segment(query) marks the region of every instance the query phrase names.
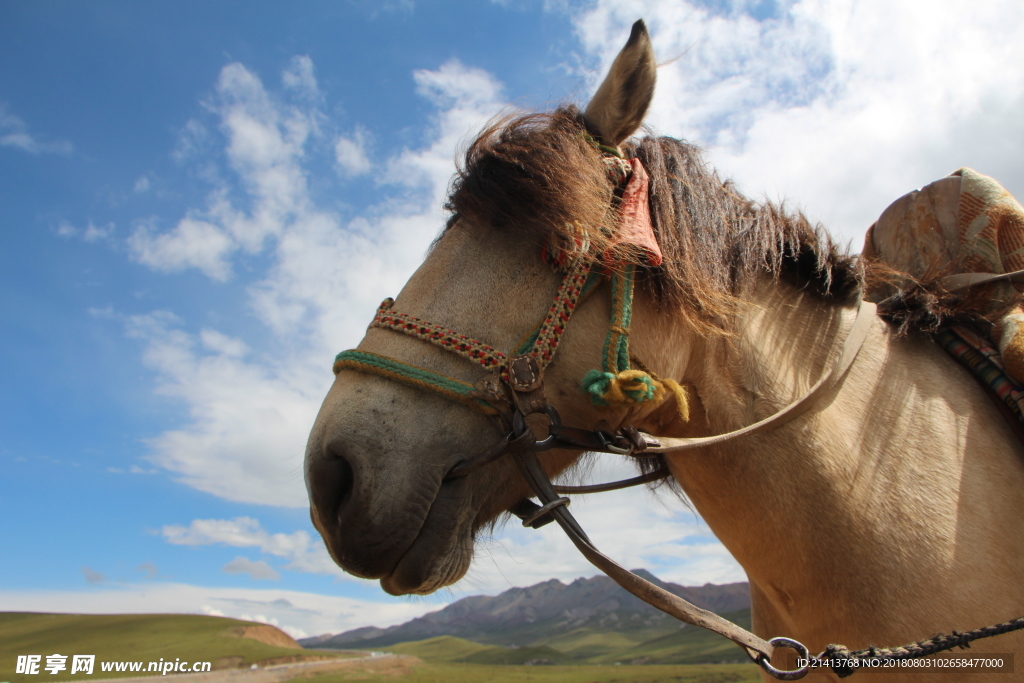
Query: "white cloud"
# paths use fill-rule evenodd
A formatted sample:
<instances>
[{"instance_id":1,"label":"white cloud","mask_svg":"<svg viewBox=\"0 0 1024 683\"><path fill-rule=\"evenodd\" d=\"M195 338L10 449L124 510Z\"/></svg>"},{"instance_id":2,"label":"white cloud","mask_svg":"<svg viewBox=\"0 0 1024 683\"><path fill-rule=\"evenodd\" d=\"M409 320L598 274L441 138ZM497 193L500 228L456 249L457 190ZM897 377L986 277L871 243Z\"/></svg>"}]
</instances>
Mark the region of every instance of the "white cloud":
<instances>
[{"instance_id":1,"label":"white cloud","mask_svg":"<svg viewBox=\"0 0 1024 683\"><path fill-rule=\"evenodd\" d=\"M101 226L97 226L90 220L84 229L77 228L72 224L66 221L61 221L57 228L57 234L62 237L68 238L73 237L79 237L86 242L95 242L111 238L115 232L115 225L111 222Z\"/></svg>"},{"instance_id":2,"label":"white cloud","mask_svg":"<svg viewBox=\"0 0 1024 683\"><path fill-rule=\"evenodd\" d=\"M100 240L109 238L113 236L115 228L113 223L108 223L103 226L97 226L90 221L85 230L82 237L87 242L94 242Z\"/></svg>"},{"instance_id":3,"label":"white cloud","mask_svg":"<svg viewBox=\"0 0 1024 683\"><path fill-rule=\"evenodd\" d=\"M575 16L578 33L589 56L605 68L628 34L629 24L641 15L648 23L659 59L680 58L658 70L659 84L649 122L664 134L689 138L709 148L710 160L755 198L765 195L794 201L858 246L864 230L897 197L967 164L998 179L1014 193L1024 193L1024 167L1014 161L1024 152L1024 123L1018 114L1024 102L1024 65L1014 52L1024 37L1024 6L1010 1L968 7L954 2L932 3L926 12L915 2L803 0L778 4L776 16L760 22L743 12L742 2L714 12L699 4L604 1Z\"/></svg>"},{"instance_id":4,"label":"white cloud","mask_svg":"<svg viewBox=\"0 0 1024 683\"><path fill-rule=\"evenodd\" d=\"M328 367L335 352L355 345L383 296L395 293L417 265L444 221L441 206L458 144L501 108L499 85L484 72L450 62L436 71L418 71L414 76L420 90L446 105L429 124L423 148L401 150L387 165L383 180L401 188L398 199L389 198L348 222L312 203L305 183L305 150L316 114L274 100L256 76L237 63L222 69L212 110L220 119L226 152L243 192L218 185L204 208L194 209L171 230L161 233L143 223L127 241L135 260L163 272L197 267L215 281L230 277L232 256L238 249L257 251L270 245L271 266L263 278L249 287L251 308L268 332L258 346L275 345L273 355L252 355L246 342L206 327L197 337L184 331L182 322L162 311L127 319L129 333L145 342L144 362L157 373L157 392L180 399L190 415L185 425L150 438L151 461L177 475L186 484L229 500L291 506L307 504L300 467L306 436L332 378ZM205 130L199 123L185 129Z\"/></svg>"},{"instance_id":5,"label":"white cloud","mask_svg":"<svg viewBox=\"0 0 1024 683\"><path fill-rule=\"evenodd\" d=\"M336 633L368 625L384 627L403 622L441 608L445 604L436 599L374 601L277 589L235 588L211 588L186 584L148 582L99 588L93 587L80 591L22 591L0 590L0 601L5 610L94 614L123 613L127 614L166 613L203 614L261 621L277 626L294 637L309 634Z\"/></svg>"},{"instance_id":6,"label":"white cloud","mask_svg":"<svg viewBox=\"0 0 1024 683\"><path fill-rule=\"evenodd\" d=\"M144 175L137 178L133 186L133 192L140 194L144 194L150 190L151 186L151 180L146 176Z\"/></svg>"},{"instance_id":7,"label":"white cloud","mask_svg":"<svg viewBox=\"0 0 1024 683\"><path fill-rule=\"evenodd\" d=\"M306 531L299 531L289 534L270 534L262 528L256 519L240 517L229 520L193 520L188 527L177 525L166 525L160 530L165 539L172 544L192 546L221 545L258 548L263 553L288 560L284 568L292 571L348 577L329 557L320 539L311 537Z\"/></svg>"},{"instance_id":8,"label":"white cloud","mask_svg":"<svg viewBox=\"0 0 1024 683\"><path fill-rule=\"evenodd\" d=\"M369 135L365 129L357 127L350 137L339 136L334 146L335 159L340 172L344 175L352 177L368 173L371 168L371 163L366 153Z\"/></svg>"},{"instance_id":9,"label":"white cloud","mask_svg":"<svg viewBox=\"0 0 1024 683\"><path fill-rule=\"evenodd\" d=\"M261 560L254 561L242 556L238 556L223 566L222 571L232 575L245 574L256 580L279 580L280 576L278 572L266 562Z\"/></svg>"},{"instance_id":10,"label":"white cloud","mask_svg":"<svg viewBox=\"0 0 1024 683\"><path fill-rule=\"evenodd\" d=\"M42 141L30 134L26 123L19 117L9 111L6 104L0 102L0 147L13 147L32 154L49 153L66 155L71 153L74 148L71 142L65 141Z\"/></svg>"},{"instance_id":11,"label":"white cloud","mask_svg":"<svg viewBox=\"0 0 1024 683\"><path fill-rule=\"evenodd\" d=\"M180 163L187 163L206 151L210 143L211 133L198 119L190 119L182 128L178 135L176 145L171 154L172 159Z\"/></svg>"},{"instance_id":12,"label":"white cloud","mask_svg":"<svg viewBox=\"0 0 1024 683\"><path fill-rule=\"evenodd\" d=\"M128 239L129 249L136 260L160 272L173 272L195 267L212 279L224 282L228 277L231 269L225 258L234 247L233 241L220 227L205 221L193 218L185 218L180 221L174 230L156 235L148 225L139 225Z\"/></svg>"},{"instance_id":13,"label":"white cloud","mask_svg":"<svg viewBox=\"0 0 1024 683\"><path fill-rule=\"evenodd\" d=\"M210 329L201 331L199 340L179 328L181 321L166 310L127 318L128 333L146 343L142 361L158 373L156 392L181 400L188 408L189 421L183 428L168 430L149 439L150 462L176 474L182 483L229 500L300 507L307 503L301 470L303 447L310 424L330 380L329 368L317 367L320 372L312 373L264 361L246 362L246 344Z\"/></svg>"},{"instance_id":14,"label":"white cloud","mask_svg":"<svg viewBox=\"0 0 1024 683\"><path fill-rule=\"evenodd\" d=\"M237 251L260 252L268 238L280 236L292 222L310 212L305 173L300 163L308 137L316 128L318 113L315 109L279 106L270 97L259 78L240 64L232 63L222 69L215 88L215 96L208 106L220 119L222 131L227 139L226 154L247 196L249 207L239 208L230 198L230 187L214 173L203 174L216 183L204 207L192 210L169 231L158 234L149 224L140 225L128 240L130 251L137 261L165 273L196 267L213 280L224 281L231 273L229 258ZM201 143L209 144L206 126L191 120L182 132L174 157L184 161L201 152ZM297 88L316 87L308 57L291 65L284 80Z\"/></svg>"},{"instance_id":15,"label":"white cloud","mask_svg":"<svg viewBox=\"0 0 1024 683\"><path fill-rule=\"evenodd\" d=\"M315 76L313 63L309 55L297 55L291 59L288 66L282 73L282 82L285 87L298 92L307 97L319 97L318 85Z\"/></svg>"},{"instance_id":16,"label":"white cloud","mask_svg":"<svg viewBox=\"0 0 1024 683\"><path fill-rule=\"evenodd\" d=\"M208 350L214 353L230 357L240 358L246 355L250 348L240 339L229 337L215 330L209 329L203 329L200 333L200 338L203 346Z\"/></svg>"},{"instance_id":17,"label":"white cloud","mask_svg":"<svg viewBox=\"0 0 1024 683\"><path fill-rule=\"evenodd\" d=\"M150 562L145 562L136 567L136 571L140 571L145 573L145 579L153 579L157 577L159 573L156 565Z\"/></svg>"}]
</instances>

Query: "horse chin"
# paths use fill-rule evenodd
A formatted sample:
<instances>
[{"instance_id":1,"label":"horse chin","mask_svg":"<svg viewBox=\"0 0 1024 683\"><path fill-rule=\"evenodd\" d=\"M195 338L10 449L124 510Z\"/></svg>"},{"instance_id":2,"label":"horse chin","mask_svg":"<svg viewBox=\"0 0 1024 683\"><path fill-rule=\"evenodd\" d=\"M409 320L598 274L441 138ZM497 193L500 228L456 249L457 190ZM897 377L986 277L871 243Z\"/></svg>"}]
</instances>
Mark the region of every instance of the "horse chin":
<instances>
[{"instance_id":1,"label":"horse chin","mask_svg":"<svg viewBox=\"0 0 1024 683\"><path fill-rule=\"evenodd\" d=\"M472 548L472 536L462 540L447 548L438 548L418 538L399 562L392 573L380 579L380 585L387 593L397 596L412 594L425 595L455 583L463 577L468 570L473 555Z\"/></svg>"},{"instance_id":2,"label":"horse chin","mask_svg":"<svg viewBox=\"0 0 1024 683\"><path fill-rule=\"evenodd\" d=\"M464 576L469 568L473 555L475 511L468 509L460 493L464 493L464 481L442 485L429 510L418 533L390 573L379 580L384 591L394 595L418 594L425 595L456 582Z\"/></svg>"}]
</instances>

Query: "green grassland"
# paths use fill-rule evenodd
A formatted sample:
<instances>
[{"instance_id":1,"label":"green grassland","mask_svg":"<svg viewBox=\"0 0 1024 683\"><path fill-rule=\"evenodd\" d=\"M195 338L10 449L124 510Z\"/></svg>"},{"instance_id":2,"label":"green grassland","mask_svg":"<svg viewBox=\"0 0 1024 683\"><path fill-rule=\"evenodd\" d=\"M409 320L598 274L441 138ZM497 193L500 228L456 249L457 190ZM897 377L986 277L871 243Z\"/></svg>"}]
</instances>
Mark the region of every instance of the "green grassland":
<instances>
[{"instance_id":1,"label":"green grassland","mask_svg":"<svg viewBox=\"0 0 1024 683\"><path fill-rule=\"evenodd\" d=\"M656 627L633 627L628 624L612 622L603 627L583 627L536 641L522 643L530 648L545 647L555 650L558 655L549 658L558 663L589 664L603 664L626 663L639 660L646 664L666 664L747 663L747 657L736 645L718 635L697 627L685 626L672 619ZM750 629L751 619L749 608L722 616L744 628ZM397 652L396 645L379 649Z\"/></svg>"},{"instance_id":2,"label":"green grassland","mask_svg":"<svg viewBox=\"0 0 1024 683\"><path fill-rule=\"evenodd\" d=\"M227 668L267 663L333 657L338 654L274 646L239 636L237 631L254 623L227 618L192 615L83 615L28 613L0 613L0 680L15 683L40 680L55 681L91 678L82 674L70 675L71 654L96 655L96 665L91 679L134 675L130 673L100 672L100 662L128 660L149 662L158 660L211 661L214 668ZM40 654L46 664L46 655L57 654L68 655L67 670L54 675L40 668L40 675L15 674L17 655Z\"/></svg>"},{"instance_id":3,"label":"green grassland","mask_svg":"<svg viewBox=\"0 0 1024 683\"><path fill-rule=\"evenodd\" d=\"M521 665L530 662L549 664L571 663L570 659L560 652L547 646L511 648L478 644L467 640L450 636L443 636L420 641L400 644L389 647L386 651L398 654L411 655L427 661L450 663L494 665Z\"/></svg>"},{"instance_id":4,"label":"green grassland","mask_svg":"<svg viewBox=\"0 0 1024 683\"><path fill-rule=\"evenodd\" d=\"M762 681L756 665L734 665L620 666L576 665L572 666L503 666L433 662L422 662L406 675L397 677L390 673L376 673L356 670L321 674L310 678L294 679L288 683L347 683L351 681L379 682L452 683L472 683L483 682L506 683L755 683Z\"/></svg>"},{"instance_id":5,"label":"green grassland","mask_svg":"<svg viewBox=\"0 0 1024 683\"><path fill-rule=\"evenodd\" d=\"M688 664L681 661L701 655L692 649L701 646L693 636L682 635L691 629L683 629L674 634L638 644L620 637L602 638L602 634L591 632L572 633L559 644L570 649L569 654L549 646L532 646L513 648L481 644L450 636L443 636L415 642L403 643L385 648L389 652L416 657L422 661L403 676L390 671L357 670L328 672L295 678L291 683L344 683L350 681L414 681L418 683L457 683L473 681L555 683L637 682L740 683L761 681L758 667L752 664ZM576 663L579 653L596 653L588 659L610 659L608 664ZM678 664L632 665L668 658L681 660ZM723 659L733 659L736 646L725 640L727 648L722 654ZM617 637L623 634L603 634Z\"/></svg>"}]
</instances>

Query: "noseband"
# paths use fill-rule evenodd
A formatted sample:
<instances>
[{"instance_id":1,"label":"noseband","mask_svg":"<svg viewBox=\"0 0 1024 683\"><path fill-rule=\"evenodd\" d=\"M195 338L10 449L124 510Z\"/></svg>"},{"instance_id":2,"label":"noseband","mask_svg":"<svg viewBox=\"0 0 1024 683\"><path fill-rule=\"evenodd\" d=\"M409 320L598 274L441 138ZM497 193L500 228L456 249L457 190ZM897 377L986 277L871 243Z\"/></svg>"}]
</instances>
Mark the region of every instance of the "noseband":
<instances>
[{"instance_id":1,"label":"noseband","mask_svg":"<svg viewBox=\"0 0 1024 683\"><path fill-rule=\"evenodd\" d=\"M684 391L673 379L661 378L645 369L633 369L628 344L636 264L617 264L608 270L601 262L578 259L567 268L549 311L512 354L505 354L488 345L416 317L393 310L394 300L384 300L369 327L395 331L434 345L483 366L489 373L475 385L383 355L352 349L336 355L334 373L347 369L370 373L438 394L497 419L504 436L488 449L455 465L444 477L446 481L464 477L510 454L540 504L525 498L508 510L523 520L524 526L536 528L556 520L583 555L622 587L653 606L685 622L711 630L734 641L769 674L783 681L801 678L810 670L807 665L791 671L778 669L769 664L776 647L795 648L799 657L808 662L808 649L788 637L766 640L637 576L598 551L567 508L570 499L560 494L608 491L653 481L671 476L665 463L647 474L612 483L589 486L554 486L537 458L538 452L559 448L624 455L639 458L657 458L665 453L700 448L758 432L793 418L805 411L817 397L835 386L852 364L874 320L874 304L862 302L842 350L829 371L803 396L774 415L742 429L712 437L690 438L653 437L627 425L614 431L563 426L557 411L544 397L544 371L552 361L574 311L607 277L612 288L612 312L600 371L592 370L583 381L593 403L606 406L613 394L621 405L633 405L648 401L676 400L682 411L687 403ZM610 149L601 147L610 173L620 187L624 182L623 159L616 159ZM548 420L547 437L538 440L526 423L526 417L540 414Z\"/></svg>"}]
</instances>

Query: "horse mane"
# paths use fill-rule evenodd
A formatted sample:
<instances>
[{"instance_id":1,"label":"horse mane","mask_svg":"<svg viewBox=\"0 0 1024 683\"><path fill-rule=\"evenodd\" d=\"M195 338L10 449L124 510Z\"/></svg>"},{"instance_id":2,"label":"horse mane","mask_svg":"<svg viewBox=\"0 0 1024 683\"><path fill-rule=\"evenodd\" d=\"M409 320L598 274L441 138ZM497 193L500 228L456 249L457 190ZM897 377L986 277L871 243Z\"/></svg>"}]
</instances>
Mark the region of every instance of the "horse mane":
<instances>
[{"instance_id":1,"label":"horse mane","mask_svg":"<svg viewBox=\"0 0 1024 683\"><path fill-rule=\"evenodd\" d=\"M652 223L665 260L658 268L642 267L640 280L664 306L683 307L704 332L724 332L731 312L756 278L766 275L789 283L837 306L855 302L863 287L863 274L859 260L839 248L819 225L812 225L802 213L788 211L782 204L754 202L741 195L729 181L721 181L696 146L673 138L648 136L624 146L626 157L638 156L650 176L650 204ZM589 141L580 111L570 105L551 112L506 117L491 123L470 145L452 183L446 208L451 214L449 226L461 216L480 219L498 228L520 230L550 244L571 246L578 242L579 226L615 225L615 190L606 175L599 150ZM609 235L591 229L587 234L593 254L607 246Z\"/></svg>"}]
</instances>

